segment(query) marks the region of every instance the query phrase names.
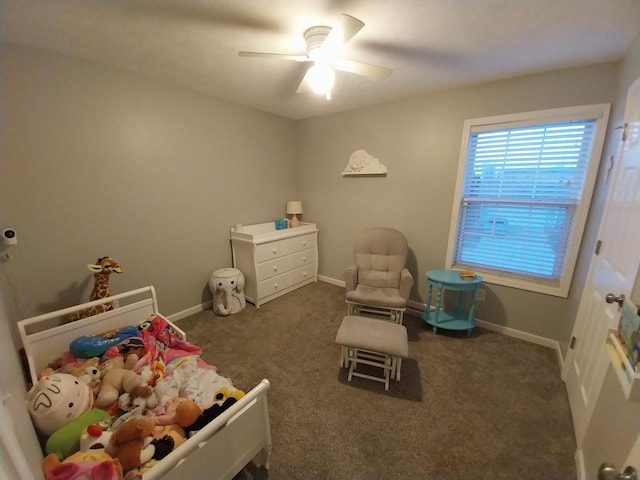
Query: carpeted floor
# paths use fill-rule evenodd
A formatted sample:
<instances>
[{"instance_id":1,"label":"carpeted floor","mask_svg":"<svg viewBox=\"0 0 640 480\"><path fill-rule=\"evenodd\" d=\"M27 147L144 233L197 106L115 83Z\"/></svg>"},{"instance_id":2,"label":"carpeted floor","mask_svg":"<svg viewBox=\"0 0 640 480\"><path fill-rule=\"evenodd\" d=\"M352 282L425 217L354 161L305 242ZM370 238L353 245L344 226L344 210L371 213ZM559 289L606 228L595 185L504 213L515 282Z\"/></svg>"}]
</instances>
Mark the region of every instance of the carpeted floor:
<instances>
[{"instance_id":1,"label":"carpeted floor","mask_svg":"<svg viewBox=\"0 0 640 480\"><path fill-rule=\"evenodd\" d=\"M207 310L179 321L179 326L187 332L188 339L203 347L205 360L213 364L239 388L249 390L263 378L270 379L269 403L273 448L268 479L575 479L575 441L567 396L554 351L476 327L469 339L465 333L445 332L434 335L418 315L405 314L405 322L409 335L409 358L403 362L401 382L392 381L387 393L383 384L358 377L348 383L345 369L339 368L339 348L333 340L345 312L344 289L318 281L255 309L250 303L244 311L222 318Z\"/></svg>"}]
</instances>

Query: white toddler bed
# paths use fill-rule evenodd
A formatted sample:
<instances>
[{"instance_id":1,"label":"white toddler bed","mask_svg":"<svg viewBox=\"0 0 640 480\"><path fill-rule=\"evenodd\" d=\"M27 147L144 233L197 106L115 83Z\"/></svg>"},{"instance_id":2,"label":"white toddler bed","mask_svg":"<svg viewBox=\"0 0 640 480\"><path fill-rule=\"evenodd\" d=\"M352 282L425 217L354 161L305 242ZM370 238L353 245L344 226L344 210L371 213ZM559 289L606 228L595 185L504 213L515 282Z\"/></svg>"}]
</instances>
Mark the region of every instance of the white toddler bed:
<instances>
[{"instance_id":1,"label":"white toddler bed","mask_svg":"<svg viewBox=\"0 0 640 480\"><path fill-rule=\"evenodd\" d=\"M271 440L267 401L267 392L270 386L269 381L265 379L249 391L233 405L144 473L144 480L163 479L213 478L223 480L232 478L252 461L257 465L267 468L271 451ZM69 349L70 342L81 336L89 336L130 325L138 325L154 315L162 317L186 340L185 333L158 312L156 293L152 285L99 300L82 304L20 321L18 325L28 362L31 379L34 384L38 382L38 373L45 369L50 361ZM69 314L111 301L115 308L104 313L61 325L59 319L67 319Z\"/></svg>"}]
</instances>

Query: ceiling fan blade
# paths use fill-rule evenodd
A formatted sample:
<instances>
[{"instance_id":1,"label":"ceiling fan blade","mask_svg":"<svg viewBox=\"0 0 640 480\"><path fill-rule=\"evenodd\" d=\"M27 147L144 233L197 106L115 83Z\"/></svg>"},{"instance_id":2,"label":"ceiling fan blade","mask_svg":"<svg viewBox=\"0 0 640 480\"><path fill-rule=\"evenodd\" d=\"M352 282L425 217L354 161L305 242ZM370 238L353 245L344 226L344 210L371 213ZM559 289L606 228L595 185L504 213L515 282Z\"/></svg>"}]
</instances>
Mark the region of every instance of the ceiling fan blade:
<instances>
[{"instance_id":1,"label":"ceiling fan blade","mask_svg":"<svg viewBox=\"0 0 640 480\"><path fill-rule=\"evenodd\" d=\"M309 70L308 69L301 81L296 91L296 93L313 93L307 78L309 74Z\"/></svg>"},{"instance_id":2,"label":"ceiling fan blade","mask_svg":"<svg viewBox=\"0 0 640 480\"><path fill-rule=\"evenodd\" d=\"M365 23L356 18L346 14L342 14L337 23L331 30L322 44L321 49L329 54L340 52L343 46L363 28Z\"/></svg>"},{"instance_id":3,"label":"ceiling fan blade","mask_svg":"<svg viewBox=\"0 0 640 480\"><path fill-rule=\"evenodd\" d=\"M352 61L339 59L331 63L337 71L338 70L359 75L376 78L386 78L392 74L393 70L389 68Z\"/></svg>"},{"instance_id":4,"label":"ceiling fan blade","mask_svg":"<svg viewBox=\"0 0 640 480\"><path fill-rule=\"evenodd\" d=\"M238 55L242 57L270 58L286 60L291 60L299 62L308 62L312 60L306 55L282 54L278 53L258 52L243 51L239 51Z\"/></svg>"}]
</instances>

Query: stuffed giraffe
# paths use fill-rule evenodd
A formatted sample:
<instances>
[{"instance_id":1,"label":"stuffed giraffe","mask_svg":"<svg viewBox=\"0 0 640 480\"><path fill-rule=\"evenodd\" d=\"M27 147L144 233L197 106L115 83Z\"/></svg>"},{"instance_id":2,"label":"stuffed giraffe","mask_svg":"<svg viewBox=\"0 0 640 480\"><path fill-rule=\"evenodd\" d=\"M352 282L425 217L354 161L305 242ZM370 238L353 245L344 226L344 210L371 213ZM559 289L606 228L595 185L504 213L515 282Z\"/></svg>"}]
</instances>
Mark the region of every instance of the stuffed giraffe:
<instances>
[{"instance_id":1,"label":"stuffed giraffe","mask_svg":"<svg viewBox=\"0 0 640 480\"><path fill-rule=\"evenodd\" d=\"M108 297L110 296L109 283L109 277L112 272L118 273L122 273L122 268L119 263L108 257L102 257L97 260L95 264L88 264L88 268L90 272L94 273L95 280L93 289L91 293L89 301L92 301ZM106 303L72 313L69 318L70 322L102 313L113 309L113 303Z\"/></svg>"}]
</instances>

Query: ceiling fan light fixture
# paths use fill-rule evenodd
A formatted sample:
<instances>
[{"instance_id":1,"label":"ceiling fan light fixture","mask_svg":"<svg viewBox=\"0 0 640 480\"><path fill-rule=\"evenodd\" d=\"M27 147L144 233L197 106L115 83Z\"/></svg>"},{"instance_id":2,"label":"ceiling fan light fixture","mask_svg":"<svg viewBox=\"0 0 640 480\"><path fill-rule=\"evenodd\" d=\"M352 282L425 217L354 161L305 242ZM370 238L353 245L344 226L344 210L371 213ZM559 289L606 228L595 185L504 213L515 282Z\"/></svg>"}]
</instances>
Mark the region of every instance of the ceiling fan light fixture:
<instances>
[{"instance_id":1,"label":"ceiling fan light fixture","mask_svg":"<svg viewBox=\"0 0 640 480\"><path fill-rule=\"evenodd\" d=\"M335 82L335 71L329 64L315 62L312 67L310 67L307 73L307 79L310 87L315 94L319 94L326 95L329 100L331 97L331 91Z\"/></svg>"}]
</instances>

